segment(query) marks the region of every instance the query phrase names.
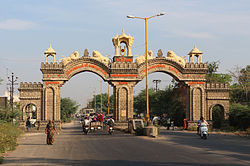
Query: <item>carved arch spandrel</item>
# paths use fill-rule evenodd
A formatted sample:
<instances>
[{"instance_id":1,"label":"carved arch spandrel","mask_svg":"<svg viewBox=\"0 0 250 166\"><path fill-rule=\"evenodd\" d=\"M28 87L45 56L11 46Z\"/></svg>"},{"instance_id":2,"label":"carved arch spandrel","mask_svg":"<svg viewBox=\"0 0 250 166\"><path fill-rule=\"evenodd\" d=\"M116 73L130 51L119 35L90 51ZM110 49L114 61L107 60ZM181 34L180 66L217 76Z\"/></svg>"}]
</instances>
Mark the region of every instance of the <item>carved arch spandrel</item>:
<instances>
[{"instance_id":1,"label":"carved arch spandrel","mask_svg":"<svg viewBox=\"0 0 250 166\"><path fill-rule=\"evenodd\" d=\"M64 67L64 74L68 80L79 73L84 72L90 72L94 73L98 75L105 81L107 81L109 78L110 70L108 66L101 62L90 57L86 58L80 58L71 62L65 66Z\"/></svg>"},{"instance_id":2,"label":"carved arch spandrel","mask_svg":"<svg viewBox=\"0 0 250 166\"><path fill-rule=\"evenodd\" d=\"M151 60L149 60L148 65L148 73L150 74L156 72L163 72L170 75L171 76L178 81L183 81L184 79L183 72L184 68L180 65L177 63L173 61L168 60L165 58L155 58ZM145 62L138 66L138 78L142 80L146 75L145 68Z\"/></svg>"}]
</instances>

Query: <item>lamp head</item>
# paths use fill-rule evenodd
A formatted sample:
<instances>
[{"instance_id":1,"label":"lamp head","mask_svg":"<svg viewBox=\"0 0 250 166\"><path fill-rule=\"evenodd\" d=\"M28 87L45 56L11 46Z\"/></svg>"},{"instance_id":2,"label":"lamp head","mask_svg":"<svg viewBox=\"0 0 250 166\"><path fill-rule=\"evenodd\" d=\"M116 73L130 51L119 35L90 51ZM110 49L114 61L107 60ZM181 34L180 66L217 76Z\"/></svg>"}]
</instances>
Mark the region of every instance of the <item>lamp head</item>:
<instances>
[{"instance_id":1,"label":"lamp head","mask_svg":"<svg viewBox=\"0 0 250 166\"><path fill-rule=\"evenodd\" d=\"M157 15L157 16L161 16L166 14L166 12L162 12L158 14Z\"/></svg>"},{"instance_id":2,"label":"lamp head","mask_svg":"<svg viewBox=\"0 0 250 166\"><path fill-rule=\"evenodd\" d=\"M127 18L135 18L135 16L129 15L127 15Z\"/></svg>"}]
</instances>

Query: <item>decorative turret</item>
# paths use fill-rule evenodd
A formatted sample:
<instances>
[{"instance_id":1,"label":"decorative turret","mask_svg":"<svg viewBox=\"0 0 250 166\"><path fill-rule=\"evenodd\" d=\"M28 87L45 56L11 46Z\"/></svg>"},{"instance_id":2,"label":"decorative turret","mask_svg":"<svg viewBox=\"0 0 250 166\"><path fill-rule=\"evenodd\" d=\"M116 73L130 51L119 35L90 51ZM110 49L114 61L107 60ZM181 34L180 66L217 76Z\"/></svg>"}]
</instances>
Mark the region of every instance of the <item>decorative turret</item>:
<instances>
[{"instance_id":1,"label":"decorative turret","mask_svg":"<svg viewBox=\"0 0 250 166\"><path fill-rule=\"evenodd\" d=\"M54 58L54 64L55 62L55 57L56 53L55 50L51 47L51 43L50 46L44 53L45 55L45 62L47 62L47 57L49 56L53 56Z\"/></svg>"},{"instance_id":2,"label":"decorative turret","mask_svg":"<svg viewBox=\"0 0 250 166\"><path fill-rule=\"evenodd\" d=\"M196 46L195 44L194 47L191 51L190 51L188 55L189 55L189 61L190 63L190 58L192 58L192 63L194 63L194 59L193 56L196 56L197 58L197 63L202 63L202 54L203 54Z\"/></svg>"},{"instance_id":3,"label":"decorative turret","mask_svg":"<svg viewBox=\"0 0 250 166\"><path fill-rule=\"evenodd\" d=\"M115 46L115 56L119 56L119 47L120 49L120 55L123 56L126 54L127 51L127 56L132 56L131 51L131 47L133 43L134 39L135 38L129 35L127 35L124 33L124 29L122 29L122 32L120 36L116 35L116 36L112 38L113 45ZM121 43L124 43L126 47L127 48L121 48Z\"/></svg>"}]
</instances>

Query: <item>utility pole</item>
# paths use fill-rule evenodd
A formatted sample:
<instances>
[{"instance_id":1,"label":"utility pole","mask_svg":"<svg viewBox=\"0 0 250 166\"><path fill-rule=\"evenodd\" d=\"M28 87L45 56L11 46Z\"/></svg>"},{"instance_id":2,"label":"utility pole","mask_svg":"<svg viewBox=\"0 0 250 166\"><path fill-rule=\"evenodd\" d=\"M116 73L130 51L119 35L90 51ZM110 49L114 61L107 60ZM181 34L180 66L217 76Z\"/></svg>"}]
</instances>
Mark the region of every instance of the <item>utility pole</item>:
<instances>
[{"instance_id":1,"label":"utility pole","mask_svg":"<svg viewBox=\"0 0 250 166\"><path fill-rule=\"evenodd\" d=\"M10 85L10 105L13 113L14 108L13 101L14 89L14 85L17 85L17 83L14 83L17 81L18 77L17 76L14 80L14 73L12 72L11 80L9 76L8 78L8 81L11 82L7 84Z\"/></svg>"},{"instance_id":2,"label":"utility pole","mask_svg":"<svg viewBox=\"0 0 250 166\"><path fill-rule=\"evenodd\" d=\"M95 95L94 97L95 103L95 109L94 107L95 111L96 114L96 87L95 89L95 93L94 91Z\"/></svg>"},{"instance_id":3,"label":"utility pole","mask_svg":"<svg viewBox=\"0 0 250 166\"><path fill-rule=\"evenodd\" d=\"M153 83L157 84L156 85L155 91L157 92L158 90L158 84L162 81L160 80L153 80Z\"/></svg>"},{"instance_id":4,"label":"utility pole","mask_svg":"<svg viewBox=\"0 0 250 166\"><path fill-rule=\"evenodd\" d=\"M100 105L100 111L102 114L102 81L100 81L100 99L101 97L100 102L101 102Z\"/></svg>"},{"instance_id":5,"label":"utility pole","mask_svg":"<svg viewBox=\"0 0 250 166\"><path fill-rule=\"evenodd\" d=\"M108 115L109 113L109 103L110 105L109 98L109 83L108 86Z\"/></svg>"}]
</instances>

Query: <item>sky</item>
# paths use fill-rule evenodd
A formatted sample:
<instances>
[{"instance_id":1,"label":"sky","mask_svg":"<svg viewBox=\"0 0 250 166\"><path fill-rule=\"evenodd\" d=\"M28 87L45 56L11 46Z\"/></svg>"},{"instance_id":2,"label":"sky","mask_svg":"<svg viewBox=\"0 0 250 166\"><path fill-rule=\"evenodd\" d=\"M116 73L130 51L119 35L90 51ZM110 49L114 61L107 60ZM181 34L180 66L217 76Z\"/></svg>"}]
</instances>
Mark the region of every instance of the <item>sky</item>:
<instances>
[{"instance_id":1,"label":"sky","mask_svg":"<svg viewBox=\"0 0 250 166\"><path fill-rule=\"evenodd\" d=\"M91 54L94 50L98 50L103 55L109 55L111 59L114 54L114 48L112 43L112 39L116 34L120 34L123 27L126 34L129 34L135 38L132 50L132 55L144 55L145 45L144 21L137 19L129 19L125 17L128 15L133 15L141 17L147 17L166 11L166 15L160 17L156 17L148 21L148 49L152 50L155 57L158 49L162 49L164 55L166 55L168 50L172 50L179 56L187 56L196 43L197 48L203 52L203 62L220 61L219 73L228 73L228 70L233 70L236 66L243 67L250 64L250 0L244 0L138 0L56 0L0 0L0 77L4 80L0 86L0 95L4 95L6 88L6 68L10 77L12 72L18 77L18 83L23 82L41 82L42 74L40 70L41 62L45 61L44 51L48 48L50 43L56 52L56 59L58 60L64 56L68 56L73 52L78 50L81 56L86 47ZM69 97L76 101L84 107L89 99L94 95L94 91L99 94L101 77L89 72L85 72L77 75L72 78L61 88L61 97ZM169 75L161 73L154 73L149 75L149 87L154 87L153 79L161 79L160 89L164 89L172 78ZM145 79L135 86L134 93L138 94L141 90L145 88ZM102 91L107 93L108 85L106 82L102 82ZM18 86L15 87L17 93Z\"/></svg>"}]
</instances>

